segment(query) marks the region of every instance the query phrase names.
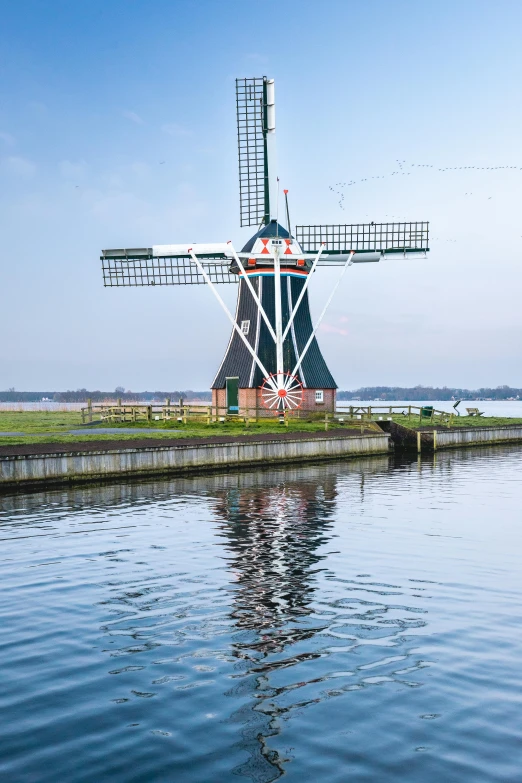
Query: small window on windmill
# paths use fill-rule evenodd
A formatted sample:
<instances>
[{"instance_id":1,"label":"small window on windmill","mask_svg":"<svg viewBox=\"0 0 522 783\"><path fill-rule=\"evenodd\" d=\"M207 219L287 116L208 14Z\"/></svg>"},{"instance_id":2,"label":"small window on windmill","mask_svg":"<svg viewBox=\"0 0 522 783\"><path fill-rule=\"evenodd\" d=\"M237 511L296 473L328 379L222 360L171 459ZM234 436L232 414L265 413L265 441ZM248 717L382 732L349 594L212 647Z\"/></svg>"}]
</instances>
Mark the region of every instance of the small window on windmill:
<instances>
[{"instance_id":1,"label":"small window on windmill","mask_svg":"<svg viewBox=\"0 0 522 783\"><path fill-rule=\"evenodd\" d=\"M249 334L250 322L250 320L243 320L241 323L241 331L245 336Z\"/></svg>"},{"instance_id":2,"label":"small window on windmill","mask_svg":"<svg viewBox=\"0 0 522 783\"><path fill-rule=\"evenodd\" d=\"M278 245L278 246L282 245L282 240L278 239L273 239L272 242L273 245Z\"/></svg>"},{"instance_id":3,"label":"small window on windmill","mask_svg":"<svg viewBox=\"0 0 522 783\"><path fill-rule=\"evenodd\" d=\"M318 403L323 403L324 401L324 395L323 390L316 390L315 393L315 402Z\"/></svg>"}]
</instances>

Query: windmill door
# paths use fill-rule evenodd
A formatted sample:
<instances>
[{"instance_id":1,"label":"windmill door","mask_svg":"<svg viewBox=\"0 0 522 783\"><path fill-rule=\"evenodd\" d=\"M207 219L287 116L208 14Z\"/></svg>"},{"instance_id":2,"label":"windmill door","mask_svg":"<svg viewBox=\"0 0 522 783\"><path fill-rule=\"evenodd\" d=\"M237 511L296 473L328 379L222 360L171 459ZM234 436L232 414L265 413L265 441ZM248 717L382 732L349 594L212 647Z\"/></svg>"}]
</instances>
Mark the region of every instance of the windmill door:
<instances>
[{"instance_id":1,"label":"windmill door","mask_svg":"<svg viewBox=\"0 0 522 783\"><path fill-rule=\"evenodd\" d=\"M239 414L238 394L239 380L237 376L232 378L226 378L226 394L227 414Z\"/></svg>"}]
</instances>

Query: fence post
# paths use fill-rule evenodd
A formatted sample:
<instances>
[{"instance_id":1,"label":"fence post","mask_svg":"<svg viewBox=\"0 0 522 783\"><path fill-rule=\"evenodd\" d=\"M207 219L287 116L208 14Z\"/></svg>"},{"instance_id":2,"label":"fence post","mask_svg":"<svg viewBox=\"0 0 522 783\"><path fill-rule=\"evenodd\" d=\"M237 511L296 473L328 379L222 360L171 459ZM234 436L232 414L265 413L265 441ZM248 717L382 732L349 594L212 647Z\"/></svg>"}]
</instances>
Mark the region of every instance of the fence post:
<instances>
[{"instance_id":1,"label":"fence post","mask_svg":"<svg viewBox=\"0 0 522 783\"><path fill-rule=\"evenodd\" d=\"M325 431L328 431L328 413L325 413Z\"/></svg>"},{"instance_id":2,"label":"fence post","mask_svg":"<svg viewBox=\"0 0 522 783\"><path fill-rule=\"evenodd\" d=\"M92 399L90 398L89 397L87 401L88 413L88 421L91 422L92 422Z\"/></svg>"},{"instance_id":3,"label":"fence post","mask_svg":"<svg viewBox=\"0 0 522 783\"><path fill-rule=\"evenodd\" d=\"M148 405L147 408L147 421L151 422L152 420L152 405Z\"/></svg>"}]
</instances>

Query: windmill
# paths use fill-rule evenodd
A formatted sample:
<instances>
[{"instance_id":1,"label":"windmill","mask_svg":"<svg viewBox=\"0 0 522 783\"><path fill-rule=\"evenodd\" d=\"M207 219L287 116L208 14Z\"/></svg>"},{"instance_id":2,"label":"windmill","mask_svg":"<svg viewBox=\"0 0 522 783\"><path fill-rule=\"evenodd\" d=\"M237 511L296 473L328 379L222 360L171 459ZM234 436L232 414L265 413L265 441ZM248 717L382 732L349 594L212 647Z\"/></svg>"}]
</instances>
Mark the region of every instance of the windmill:
<instances>
[{"instance_id":1,"label":"windmill","mask_svg":"<svg viewBox=\"0 0 522 783\"><path fill-rule=\"evenodd\" d=\"M428 251L429 224L424 222L336 225L297 225L292 234L288 204L288 192L284 190L286 229L278 221L279 184L275 164L275 80L264 77L236 79L236 102L239 168L240 226L258 226L257 232L238 253L232 243L190 243L104 250L101 257L105 287L207 284L232 324L232 331L226 352L212 384L213 406L232 413L262 407L278 415L301 408L334 411L336 384L321 353L316 337L317 330L347 269L354 263L377 262L385 258L402 256L425 257ZM338 267L339 276L319 317L313 325L309 309L308 288L315 272L323 266ZM226 283L239 284L236 312L232 314L219 293L219 286Z\"/></svg>"}]
</instances>

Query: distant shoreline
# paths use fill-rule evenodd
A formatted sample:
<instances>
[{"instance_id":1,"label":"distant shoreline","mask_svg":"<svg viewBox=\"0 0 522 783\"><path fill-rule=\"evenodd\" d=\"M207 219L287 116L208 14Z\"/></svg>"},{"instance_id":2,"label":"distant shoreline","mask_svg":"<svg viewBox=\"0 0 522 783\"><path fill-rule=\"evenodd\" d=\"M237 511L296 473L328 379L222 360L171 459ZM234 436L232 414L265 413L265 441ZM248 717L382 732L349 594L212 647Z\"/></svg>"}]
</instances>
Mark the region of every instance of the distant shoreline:
<instances>
[{"instance_id":1,"label":"distant shoreline","mask_svg":"<svg viewBox=\"0 0 522 783\"><path fill-rule=\"evenodd\" d=\"M371 401L384 403L393 402L454 402L458 400L479 402L484 401L522 401L522 389L503 385L496 387L484 387L477 389L466 389L454 387L393 387L389 386L363 387L353 390L337 390L337 402L350 402ZM124 391L123 387L114 391L88 390L84 389L61 391L19 391L12 389L0 392L0 406L4 408L7 403L87 404L89 398L94 403L117 403L119 399L126 404L162 401L169 397L173 402L183 398L185 403L207 405L211 403L211 390L201 391L196 390L140 392Z\"/></svg>"}]
</instances>

